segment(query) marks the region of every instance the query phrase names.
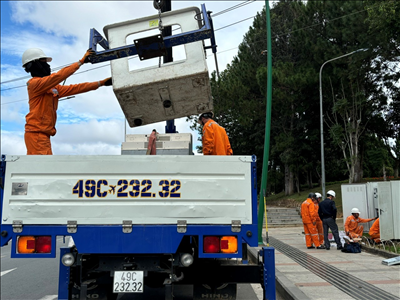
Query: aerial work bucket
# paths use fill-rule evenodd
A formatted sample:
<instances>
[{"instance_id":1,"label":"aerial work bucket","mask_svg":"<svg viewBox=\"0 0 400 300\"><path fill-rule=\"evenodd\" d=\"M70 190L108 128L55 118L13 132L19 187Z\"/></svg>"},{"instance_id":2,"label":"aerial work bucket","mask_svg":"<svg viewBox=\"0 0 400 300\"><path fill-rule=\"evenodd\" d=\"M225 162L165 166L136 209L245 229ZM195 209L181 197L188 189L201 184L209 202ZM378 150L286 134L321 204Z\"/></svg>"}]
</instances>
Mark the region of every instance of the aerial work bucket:
<instances>
[{"instance_id":1,"label":"aerial work bucket","mask_svg":"<svg viewBox=\"0 0 400 300\"><path fill-rule=\"evenodd\" d=\"M212 101L208 70L206 62L203 41L191 42L189 38L184 45L185 59L139 69L139 68L130 69L128 57L117 59L111 61L111 68L113 80L113 89L128 122L130 127L134 127L148 124L192 115L212 110ZM129 40L129 36L151 30L153 31L150 35L154 35L154 30L158 29L159 15L151 16L105 26L103 30L112 49L125 46L132 43L139 44L143 40ZM180 25L182 33L198 30L202 25L199 19L200 11L196 6L184 9L162 13L161 18L163 27ZM157 42L157 38L162 41L162 36L151 36L153 44ZM142 61L144 58L139 52L139 57Z\"/></svg>"}]
</instances>

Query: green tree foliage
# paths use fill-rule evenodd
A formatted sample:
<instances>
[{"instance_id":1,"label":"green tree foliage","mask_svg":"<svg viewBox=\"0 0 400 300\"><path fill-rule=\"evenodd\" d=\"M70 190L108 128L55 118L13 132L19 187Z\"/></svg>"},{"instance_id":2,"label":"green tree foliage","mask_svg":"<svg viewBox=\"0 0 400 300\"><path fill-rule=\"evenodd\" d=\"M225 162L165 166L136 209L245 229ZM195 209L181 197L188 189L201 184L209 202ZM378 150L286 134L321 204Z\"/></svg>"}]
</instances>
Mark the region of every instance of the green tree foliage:
<instances>
[{"instance_id":1,"label":"green tree foliage","mask_svg":"<svg viewBox=\"0 0 400 300\"><path fill-rule=\"evenodd\" d=\"M390 73L385 77L379 71L382 65L395 57L386 50L389 44L386 38L379 35L371 35L370 26L377 16L370 17L368 6L362 1L282 1L273 4L271 15L273 71L271 146L269 166L268 193L285 190L288 195L300 190L301 185L313 186L313 182L320 182L320 137L318 76L321 65L329 59L363 48L369 50L327 64L323 71L323 101L325 120L325 156L327 181L343 180L347 174L351 182L359 181L363 175L364 160L374 158L379 151L388 151L388 142L393 135L395 123L399 124L397 112L399 103L388 99L389 83L396 76ZM257 15L239 47L238 54L218 78L213 73L211 82L216 119L227 130L235 155L257 154L259 176L261 172L264 142L267 70L266 47L266 19L264 10ZM387 171L393 167L394 160L389 153L387 158L367 166L368 174L382 173L384 164ZM392 97L397 96L395 89L391 89ZM369 149L371 145L378 148L375 152ZM372 0L367 5L375 5Z\"/></svg>"}]
</instances>

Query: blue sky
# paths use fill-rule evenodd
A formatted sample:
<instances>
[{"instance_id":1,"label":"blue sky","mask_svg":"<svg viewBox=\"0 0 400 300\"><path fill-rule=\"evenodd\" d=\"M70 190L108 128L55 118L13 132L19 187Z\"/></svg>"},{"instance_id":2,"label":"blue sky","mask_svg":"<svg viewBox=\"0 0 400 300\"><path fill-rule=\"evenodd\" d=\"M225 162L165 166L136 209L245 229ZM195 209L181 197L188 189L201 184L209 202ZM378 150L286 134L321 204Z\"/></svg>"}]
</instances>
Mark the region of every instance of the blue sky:
<instances>
[{"instance_id":1,"label":"blue sky","mask_svg":"<svg viewBox=\"0 0 400 300\"><path fill-rule=\"evenodd\" d=\"M33 47L40 48L54 60L50 63L52 69L78 61L88 48L90 28L95 28L103 35L103 27L111 24L157 14L152 1L146 1L34 1L1 1L1 153L22 155L26 153L23 137L24 133L25 116L28 112L28 97L25 85L31 76L21 68L21 56L26 49ZM60 102L58 111L57 134L52 139L53 153L61 155L84 155L91 154L118 155L124 138L124 116L111 87L102 87L97 90ZM247 18L248 20L216 32L219 67L222 71L237 53L237 48L252 22L252 17L263 8L265 1L248 1L248 4L214 18L214 28L219 28ZM68 78L66 84L97 81L111 76L110 66L106 63L97 65L85 64L75 74ZM172 10L193 6L200 7L203 2L207 8L215 13L246 1L172 1ZM165 121L132 129L128 127L127 133L137 134L150 133L153 128L164 134ZM198 135L191 130L183 118L176 120L177 131L182 132L191 132L196 146ZM210 74L215 69L214 58L210 56L207 61ZM137 58L132 65L139 66L140 62ZM91 69L101 66L95 70Z\"/></svg>"}]
</instances>

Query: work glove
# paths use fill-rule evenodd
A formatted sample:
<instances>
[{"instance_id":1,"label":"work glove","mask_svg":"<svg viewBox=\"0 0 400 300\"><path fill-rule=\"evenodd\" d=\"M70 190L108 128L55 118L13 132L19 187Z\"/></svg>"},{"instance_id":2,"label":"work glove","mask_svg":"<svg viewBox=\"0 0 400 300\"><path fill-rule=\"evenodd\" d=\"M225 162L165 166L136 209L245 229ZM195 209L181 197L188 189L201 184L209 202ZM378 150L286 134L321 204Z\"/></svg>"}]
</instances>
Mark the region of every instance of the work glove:
<instances>
[{"instance_id":1,"label":"work glove","mask_svg":"<svg viewBox=\"0 0 400 300\"><path fill-rule=\"evenodd\" d=\"M311 223L314 225L316 225L316 222Z\"/></svg>"},{"instance_id":2,"label":"work glove","mask_svg":"<svg viewBox=\"0 0 400 300\"><path fill-rule=\"evenodd\" d=\"M108 77L110 78L107 78L103 80L100 81L100 85L103 86L103 85L106 86L111 86L112 84L112 77Z\"/></svg>"},{"instance_id":3,"label":"work glove","mask_svg":"<svg viewBox=\"0 0 400 300\"><path fill-rule=\"evenodd\" d=\"M95 51L91 49L88 49L85 54L82 58L83 59L79 60L81 64L88 63L89 61L89 57L93 55L95 55Z\"/></svg>"}]
</instances>

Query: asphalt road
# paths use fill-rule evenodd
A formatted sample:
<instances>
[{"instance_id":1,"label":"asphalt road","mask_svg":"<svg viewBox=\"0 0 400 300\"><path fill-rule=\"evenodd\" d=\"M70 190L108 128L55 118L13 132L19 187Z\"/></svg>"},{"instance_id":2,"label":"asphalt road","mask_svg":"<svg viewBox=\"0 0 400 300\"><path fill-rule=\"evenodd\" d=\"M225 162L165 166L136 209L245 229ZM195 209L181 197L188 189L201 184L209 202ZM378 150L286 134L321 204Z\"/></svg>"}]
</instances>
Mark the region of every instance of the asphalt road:
<instances>
[{"instance_id":1,"label":"asphalt road","mask_svg":"<svg viewBox=\"0 0 400 300\"><path fill-rule=\"evenodd\" d=\"M57 258L27 259L10 259L11 243L1 249L1 290L0 299L5 300L57 300L58 290L59 249L59 248L68 246L63 243L62 238L58 238L57 243ZM237 289L237 300L253 300L262 299L262 289L260 285L240 284ZM163 290L154 290L145 294L140 297L132 295L120 295L117 300L140 299L138 298L155 300L164 298ZM192 299L192 288L189 286L184 286L174 289L175 300L185 300Z\"/></svg>"}]
</instances>

